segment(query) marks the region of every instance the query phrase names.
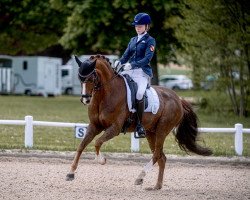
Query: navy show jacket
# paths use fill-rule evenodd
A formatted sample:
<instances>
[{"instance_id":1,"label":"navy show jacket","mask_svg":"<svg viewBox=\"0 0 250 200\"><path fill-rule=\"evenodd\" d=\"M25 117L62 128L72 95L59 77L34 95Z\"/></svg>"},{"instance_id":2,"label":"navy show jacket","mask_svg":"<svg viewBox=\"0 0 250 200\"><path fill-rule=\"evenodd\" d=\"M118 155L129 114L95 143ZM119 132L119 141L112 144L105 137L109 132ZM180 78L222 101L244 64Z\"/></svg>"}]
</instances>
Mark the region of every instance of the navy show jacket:
<instances>
[{"instance_id":1,"label":"navy show jacket","mask_svg":"<svg viewBox=\"0 0 250 200\"><path fill-rule=\"evenodd\" d=\"M120 60L121 64L125 64L127 62L131 63L132 69L141 68L145 73L151 77L153 76L152 69L150 66L150 62L154 54L155 48L156 43L154 38L152 37L147 33L148 34L144 35L137 43L137 36L132 38L131 39L126 50L125 51Z\"/></svg>"}]
</instances>

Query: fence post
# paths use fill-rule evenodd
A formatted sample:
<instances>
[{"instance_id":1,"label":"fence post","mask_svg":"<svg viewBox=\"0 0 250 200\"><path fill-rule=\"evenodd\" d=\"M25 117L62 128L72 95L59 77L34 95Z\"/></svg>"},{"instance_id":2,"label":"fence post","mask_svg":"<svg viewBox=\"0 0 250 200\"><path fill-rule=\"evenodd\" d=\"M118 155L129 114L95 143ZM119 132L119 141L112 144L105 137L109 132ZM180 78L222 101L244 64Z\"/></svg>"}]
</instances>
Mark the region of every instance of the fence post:
<instances>
[{"instance_id":1,"label":"fence post","mask_svg":"<svg viewBox=\"0 0 250 200\"><path fill-rule=\"evenodd\" d=\"M139 152L140 147L139 146L139 139L137 139L135 138L133 133L131 133L131 152Z\"/></svg>"},{"instance_id":2,"label":"fence post","mask_svg":"<svg viewBox=\"0 0 250 200\"><path fill-rule=\"evenodd\" d=\"M33 147L33 116L25 116L25 123L26 121L25 128L25 147L29 148Z\"/></svg>"},{"instance_id":3,"label":"fence post","mask_svg":"<svg viewBox=\"0 0 250 200\"><path fill-rule=\"evenodd\" d=\"M235 130L236 128L235 137L235 150L237 155L242 156L243 148L243 125L241 124L235 124Z\"/></svg>"}]
</instances>

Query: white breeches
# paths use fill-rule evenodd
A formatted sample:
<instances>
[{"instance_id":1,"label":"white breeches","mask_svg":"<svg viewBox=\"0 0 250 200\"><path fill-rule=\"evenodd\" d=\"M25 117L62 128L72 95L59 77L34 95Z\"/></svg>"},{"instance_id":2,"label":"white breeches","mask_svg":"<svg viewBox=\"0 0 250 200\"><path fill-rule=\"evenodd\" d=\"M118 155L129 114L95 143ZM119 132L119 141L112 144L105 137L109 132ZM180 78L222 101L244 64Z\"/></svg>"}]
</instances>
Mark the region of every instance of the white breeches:
<instances>
[{"instance_id":1,"label":"white breeches","mask_svg":"<svg viewBox=\"0 0 250 200\"><path fill-rule=\"evenodd\" d=\"M138 90L136 95L136 99L139 100L141 100L142 99L150 79L150 77L140 68L136 69L132 69L127 71L124 71L120 74L127 74L136 82L138 86Z\"/></svg>"}]
</instances>

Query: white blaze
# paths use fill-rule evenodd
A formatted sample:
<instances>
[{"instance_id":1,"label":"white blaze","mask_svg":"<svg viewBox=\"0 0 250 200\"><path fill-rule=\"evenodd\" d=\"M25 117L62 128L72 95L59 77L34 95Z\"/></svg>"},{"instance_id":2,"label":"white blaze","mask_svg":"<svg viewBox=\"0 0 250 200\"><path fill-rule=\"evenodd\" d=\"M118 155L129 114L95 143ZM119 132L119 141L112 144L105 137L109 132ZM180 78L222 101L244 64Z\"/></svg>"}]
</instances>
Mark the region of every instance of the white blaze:
<instances>
[{"instance_id":1,"label":"white blaze","mask_svg":"<svg viewBox=\"0 0 250 200\"><path fill-rule=\"evenodd\" d=\"M82 83L82 90L81 94L84 95L86 94L86 84L84 83ZM86 98L82 98L84 104L86 104Z\"/></svg>"}]
</instances>

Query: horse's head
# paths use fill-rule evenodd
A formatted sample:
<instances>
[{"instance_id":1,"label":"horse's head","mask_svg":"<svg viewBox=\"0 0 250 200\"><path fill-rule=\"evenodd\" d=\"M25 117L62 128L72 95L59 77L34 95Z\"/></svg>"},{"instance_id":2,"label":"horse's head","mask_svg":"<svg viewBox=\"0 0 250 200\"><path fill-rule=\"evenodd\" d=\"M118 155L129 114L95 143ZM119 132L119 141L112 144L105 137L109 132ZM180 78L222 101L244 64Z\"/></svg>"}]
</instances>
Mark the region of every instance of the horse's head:
<instances>
[{"instance_id":1,"label":"horse's head","mask_svg":"<svg viewBox=\"0 0 250 200\"><path fill-rule=\"evenodd\" d=\"M81 102L86 105L89 104L92 96L92 92L94 89L96 85L97 79L97 77L95 69L96 60L90 59L88 59L83 62L82 63L76 55L75 58L75 59L79 67L78 72L78 77L81 83L82 91L82 93Z\"/></svg>"},{"instance_id":2,"label":"horse's head","mask_svg":"<svg viewBox=\"0 0 250 200\"><path fill-rule=\"evenodd\" d=\"M108 75L109 74L113 74L112 67L111 69L110 64L106 57L99 55L95 55L97 56L92 56L88 59L83 62L82 63L76 55L75 59L79 67L78 72L78 77L81 83L82 90L82 94L81 101L83 104L88 105L90 102L93 92L97 90L104 84L100 83L102 78L100 78L101 74L108 74L103 72L105 71L109 71ZM97 65L97 60L99 60L98 64Z\"/></svg>"}]
</instances>

